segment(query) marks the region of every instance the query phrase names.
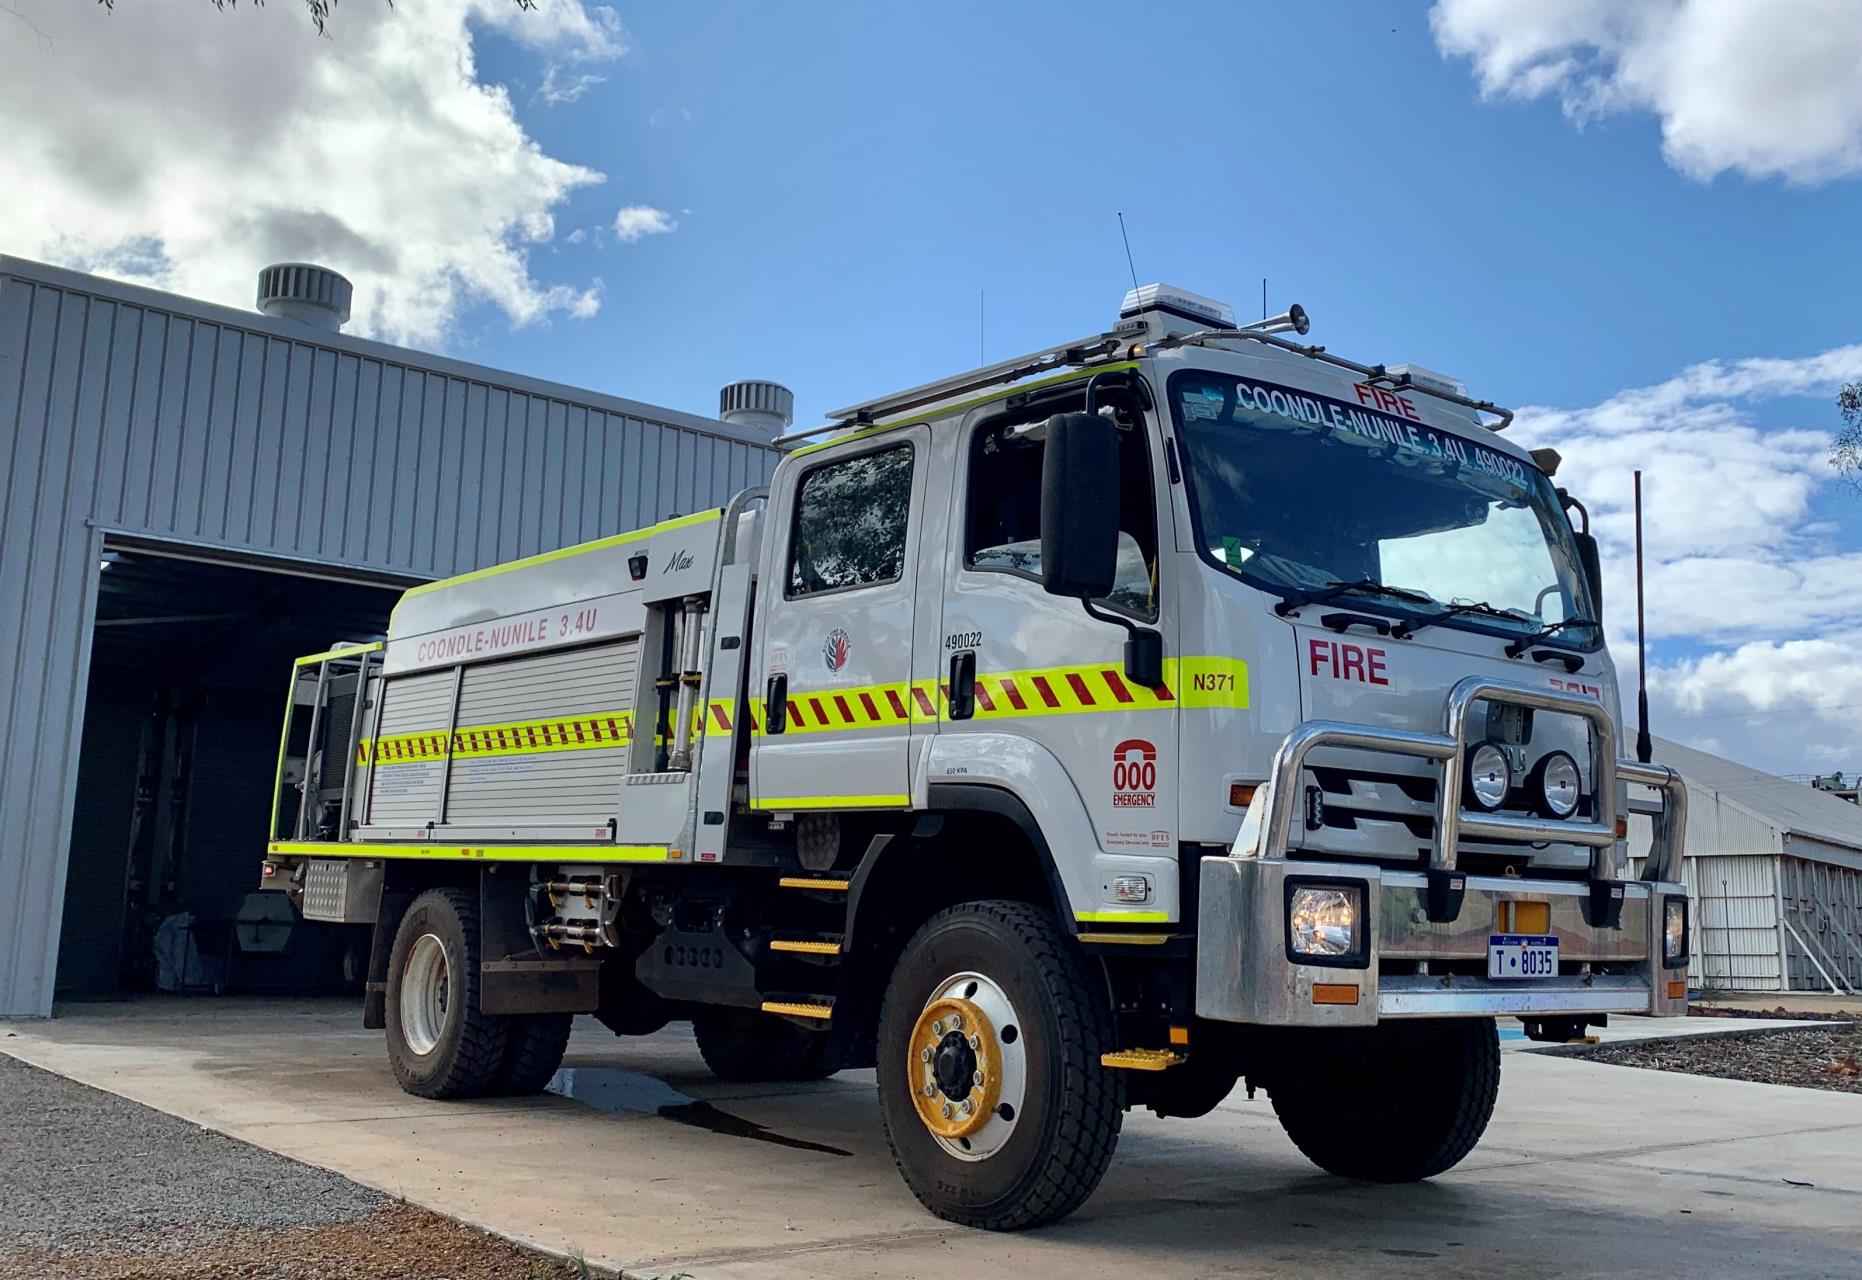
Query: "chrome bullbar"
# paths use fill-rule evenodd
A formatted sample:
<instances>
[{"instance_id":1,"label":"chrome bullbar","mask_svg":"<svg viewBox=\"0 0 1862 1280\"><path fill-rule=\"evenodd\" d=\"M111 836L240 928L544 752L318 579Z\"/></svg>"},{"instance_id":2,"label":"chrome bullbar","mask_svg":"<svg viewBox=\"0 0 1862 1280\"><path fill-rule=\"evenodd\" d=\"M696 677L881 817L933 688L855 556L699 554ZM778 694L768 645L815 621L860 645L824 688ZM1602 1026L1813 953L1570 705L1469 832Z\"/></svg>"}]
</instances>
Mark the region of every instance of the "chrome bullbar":
<instances>
[{"instance_id":1,"label":"chrome bullbar","mask_svg":"<svg viewBox=\"0 0 1862 1280\"><path fill-rule=\"evenodd\" d=\"M1383 1018L1430 1016L1559 1016L1624 1012L1670 1015L1685 1012L1685 957L1665 964L1664 903L1685 894L1680 875L1687 802L1680 777L1670 768L1617 758L1615 725L1600 703L1575 694L1472 676L1456 685L1447 699L1444 733L1433 734L1324 721L1303 723L1280 744L1267 783L1256 791L1230 855L1201 862L1196 1012L1206 1018L1277 1025L1365 1025ZM1318 746L1415 756L1439 763L1433 844L1426 869L1399 871L1374 866L1287 858L1306 757ZM1561 821L1465 810L1462 801L1471 708L1485 701L1578 716L1590 724L1592 821ZM1302 881L1343 885L1360 893L1359 954L1342 959L1297 956L1287 938L1293 889ZM1588 881L1468 876L1457 869L1458 846L1463 838L1580 844L1593 850ZM1560 944L1560 973L1523 981L1495 981L1469 970L1484 954L1488 935L1515 918L1539 919ZM1639 883L1614 879L1618 783L1646 784L1661 795L1651 850Z\"/></svg>"}]
</instances>

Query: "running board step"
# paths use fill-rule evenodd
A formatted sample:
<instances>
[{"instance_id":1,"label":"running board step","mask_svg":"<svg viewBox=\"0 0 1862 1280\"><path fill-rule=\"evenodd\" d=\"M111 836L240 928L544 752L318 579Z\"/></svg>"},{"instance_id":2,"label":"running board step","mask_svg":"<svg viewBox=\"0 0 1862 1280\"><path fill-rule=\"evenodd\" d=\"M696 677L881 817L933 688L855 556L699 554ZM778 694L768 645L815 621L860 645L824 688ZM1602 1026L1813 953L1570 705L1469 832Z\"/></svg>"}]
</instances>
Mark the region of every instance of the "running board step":
<instances>
[{"instance_id":1,"label":"running board step","mask_svg":"<svg viewBox=\"0 0 1862 1280\"><path fill-rule=\"evenodd\" d=\"M846 892L850 888L851 880L845 877L831 876L784 876L779 879L779 886L785 888L829 892Z\"/></svg>"},{"instance_id":2,"label":"running board step","mask_svg":"<svg viewBox=\"0 0 1862 1280\"><path fill-rule=\"evenodd\" d=\"M825 935L811 936L794 935L773 937L768 945L771 951L823 957L839 957L842 953L842 937L838 935Z\"/></svg>"},{"instance_id":3,"label":"running board step","mask_svg":"<svg viewBox=\"0 0 1862 1280\"><path fill-rule=\"evenodd\" d=\"M1102 1054L1101 1067L1148 1071L1161 1071L1184 1062L1187 1058L1184 1053L1172 1050L1136 1048Z\"/></svg>"},{"instance_id":4,"label":"running board step","mask_svg":"<svg viewBox=\"0 0 1862 1280\"><path fill-rule=\"evenodd\" d=\"M789 998L764 1000L760 1007L763 1012L794 1018L825 1022L832 1018L834 997L822 996L794 996Z\"/></svg>"}]
</instances>

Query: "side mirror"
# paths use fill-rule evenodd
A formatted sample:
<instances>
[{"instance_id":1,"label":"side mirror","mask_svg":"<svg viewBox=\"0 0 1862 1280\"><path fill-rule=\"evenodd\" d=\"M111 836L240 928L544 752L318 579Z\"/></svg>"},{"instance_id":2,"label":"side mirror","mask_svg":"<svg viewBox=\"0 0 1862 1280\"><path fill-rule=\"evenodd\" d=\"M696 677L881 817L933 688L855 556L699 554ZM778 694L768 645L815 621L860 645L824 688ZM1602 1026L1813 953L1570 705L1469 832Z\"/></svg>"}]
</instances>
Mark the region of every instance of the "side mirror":
<instances>
[{"instance_id":1,"label":"side mirror","mask_svg":"<svg viewBox=\"0 0 1862 1280\"><path fill-rule=\"evenodd\" d=\"M1601 623L1603 616L1603 590L1598 543L1595 537L1587 532L1574 532L1577 550L1592 592L1596 620Z\"/></svg>"},{"instance_id":2,"label":"side mirror","mask_svg":"<svg viewBox=\"0 0 1862 1280\"><path fill-rule=\"evenodd\" d=\"M1044 589L1054 595L1090 600L1108 595L1115 584L1118 548L1119 479L1117 429L1110 419L1096 414L1069 413L1052 416L1045 424L1040 529Z\"/></svg>"}]
</instances>

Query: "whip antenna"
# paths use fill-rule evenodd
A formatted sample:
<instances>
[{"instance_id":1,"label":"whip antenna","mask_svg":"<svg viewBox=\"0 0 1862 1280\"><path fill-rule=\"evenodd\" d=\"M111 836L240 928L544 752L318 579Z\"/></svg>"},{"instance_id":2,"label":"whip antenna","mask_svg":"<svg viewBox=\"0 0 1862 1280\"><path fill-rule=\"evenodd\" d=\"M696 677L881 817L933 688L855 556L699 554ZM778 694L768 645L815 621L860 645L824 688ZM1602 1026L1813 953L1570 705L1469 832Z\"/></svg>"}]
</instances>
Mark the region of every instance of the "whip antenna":
<instances>
[{"instance_id":1,"label":"whip antenna","mask_svg":"<svg viewBox=\"0 0 1862 1280\"><path fill-rule=\"evenodd\" d=\"M1649 724L1646 667L1646 632L1644 620L1644 587L1642 513L1642 472L1638 468L1634 473L1634 517L1638 646L1638 729L1636 743L1637 760L1646 764L1652 759L1652 745Z\"/></svg>"},{"instance_id":2,"label":"whip antenna","mask_svg":"<svg viewBox=\"0 0 1862 1280\"><path fill-rule=\"evenodd\" d=\"M1127 232L1123 218L1122 212L1118 212L1117 217L1126 254L1134 291L1139 288L1138 279L1136 274Z\"/></svg>"}]
</instances>

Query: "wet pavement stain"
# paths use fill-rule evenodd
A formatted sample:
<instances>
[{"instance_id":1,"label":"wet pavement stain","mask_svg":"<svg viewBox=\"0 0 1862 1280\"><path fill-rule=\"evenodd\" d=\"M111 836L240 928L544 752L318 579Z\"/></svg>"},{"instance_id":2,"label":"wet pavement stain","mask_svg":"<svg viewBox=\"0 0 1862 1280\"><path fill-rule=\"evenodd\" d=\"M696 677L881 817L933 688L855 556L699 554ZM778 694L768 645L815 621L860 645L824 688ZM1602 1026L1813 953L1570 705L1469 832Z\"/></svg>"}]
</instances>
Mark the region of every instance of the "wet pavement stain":
<instances>
[{"instance_id":1,"label":"wet pavement stain","mask_svg":"<svg viewBox=\"0 0 1862 1280\"><path fill-rule=\"evenodd\" d=\"M795 1149L851 1157L852 1151L784 1135L683 1093L661 1079L639 1072L607 1068L566 1068L558 1071L546 1087L546 1091L613 1114L650 1114L726 1136L740 1137Z\"/></svg>"}]
</instances>

